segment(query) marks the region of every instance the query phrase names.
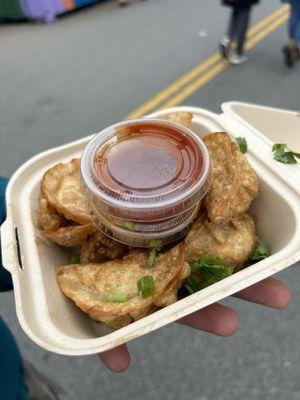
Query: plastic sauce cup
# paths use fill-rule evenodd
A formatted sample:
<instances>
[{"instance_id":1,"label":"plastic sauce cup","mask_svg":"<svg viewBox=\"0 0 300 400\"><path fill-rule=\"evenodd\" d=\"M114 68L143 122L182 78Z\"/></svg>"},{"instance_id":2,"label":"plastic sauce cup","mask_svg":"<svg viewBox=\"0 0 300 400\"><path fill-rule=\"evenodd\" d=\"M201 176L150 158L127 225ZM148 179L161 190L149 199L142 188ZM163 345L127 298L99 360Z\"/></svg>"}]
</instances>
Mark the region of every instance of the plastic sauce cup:
<instances>
[{"instance_id":1,"label":"plastic sauce cup","mask_svg":"<svg viewBox=\"0 0 300 400\"><path fill-rule=\"evenodd\" d=\"M197 215L201 200L208 191L212 179L210 159L206 146L199 137L190 130L180 125L167 121L152 119L138 119L119 123L109 127L94 136L84 150L81 160L81 173L86 195L87 209L92 219L99 229L112 238L134 247L148 247L151 240L156 239L160 240L162 244L168 244L183 237Z\"/></svg>"}]
</instances>

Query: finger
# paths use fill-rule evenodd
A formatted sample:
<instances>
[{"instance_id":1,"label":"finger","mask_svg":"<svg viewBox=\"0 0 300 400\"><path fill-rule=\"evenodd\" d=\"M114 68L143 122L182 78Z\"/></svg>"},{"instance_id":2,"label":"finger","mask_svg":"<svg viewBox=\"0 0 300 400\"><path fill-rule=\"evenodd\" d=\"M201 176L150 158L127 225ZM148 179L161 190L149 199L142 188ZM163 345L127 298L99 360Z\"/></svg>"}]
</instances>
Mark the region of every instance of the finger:
<instances>
[{"instance_id":1,"label":"finger","mask_svg":"<svg viewBox=\"0 0 300 400\"><path fill-rule=\"evenodd\" d=\"M235 294L235 296L241 299L252 302L267 306L280 309L286 307L289 303L291 299L291 294L289 288L285 284L278 280L273 278L268 278Z\"/></svg>"},{"instance_id":2,"label":"finger","mask_svg":"<svg viewBox=\"0 0 300 400\"><path fill-rule=\"evenodd\" d=\"M216 303L196 312L185 317L178 321L179 322L186 325L197 329L203 331L212 333L216 335L223 336L227 336L231 335L238 329L239 323L239 318L235 310L223 305Z\"/></svg>"},{"instance_id":3,"label":"finger","mask_svg":"<svg viewBox=\"0 0 300 400\"><path fill-rule=\"evenodd\" d=\"M119 373L124 371L129 367L130 363L130 355L126 346L127 345L122 345L120 346L115 348L111 350L106 351L100 354L98 354L100 358L106 367L113 372L115 372Z\"/></svg>"}]
</instances>

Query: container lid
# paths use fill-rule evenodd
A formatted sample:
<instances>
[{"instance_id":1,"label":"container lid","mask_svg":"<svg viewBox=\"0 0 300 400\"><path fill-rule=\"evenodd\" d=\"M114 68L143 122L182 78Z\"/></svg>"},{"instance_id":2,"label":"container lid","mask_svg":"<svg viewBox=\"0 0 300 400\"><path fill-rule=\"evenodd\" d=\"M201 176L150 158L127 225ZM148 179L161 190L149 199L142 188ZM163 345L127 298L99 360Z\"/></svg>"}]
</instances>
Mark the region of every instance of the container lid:
<instances>
[{"instance_id":1,"label":"container lid","mask_svg":"<svg viewBox=\"0 0 300 400\"><path fill-rule=\"evenodd\" d=\"M167 121L151 119L141 119L123 122L112 126L97 134L89 143L84 150L81 161L81 172L83 181L88 191L92 192L93 196L98 199L97 206L104 212L119 217L143 221L149 218L153 220L166 219L185 211L191 207L205 195L209 187L210 181L210 161L208 152L205 145L198 136L188 129L174 123Z\"/></svg>"},{"instance_id":2,"label":"container lid","mask_svg":"<svg viewBox=\"0 0 300 400\"><path fill-rule=\"evenodd\" d=\"M266 142L266 137L269 142L276 143L285 143L291 148L298 152L300 151L300 112L287 110L236 101L222 103L222 109L225 115L232 118L243 125L247 128L254 129L257 136L262 140Z\"/></svg>"}]
</instances>

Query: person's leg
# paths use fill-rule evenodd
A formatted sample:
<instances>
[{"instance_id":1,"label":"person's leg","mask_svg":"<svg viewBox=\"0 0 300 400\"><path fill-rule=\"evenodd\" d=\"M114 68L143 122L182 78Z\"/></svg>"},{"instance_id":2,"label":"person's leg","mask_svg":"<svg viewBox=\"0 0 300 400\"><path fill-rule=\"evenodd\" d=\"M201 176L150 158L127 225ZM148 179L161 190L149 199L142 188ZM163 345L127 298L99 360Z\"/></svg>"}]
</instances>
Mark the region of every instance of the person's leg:
<instances>
[{"instance_id":1,"label":"person's leg","mask_svg":"<svg viewBox=\"0 0 300 400\"><path fill-rule=\"evenodd\" d=\"M298 19L298 1L291 1L290 4L291 4L290 17L288 23L288 31L289 43L283 47L284 63L285 63L287 67L291 68L294 66L294 62L297 60L298 56L298 46L296 37L297 33Z\"/></svg>"},{"instance_id":2,"label":"person's leg","mask_svg":"<svg viewBox=\"0 0 300 400\"><path fill-rule=\"evenodd\" d=\"M246 39L246 37L249 25L250 17L250 8L244 8L246 9L241 9L239 12L238 20L237 35L237 45L236 52L239 56L244 54L244 47Z\"/></svg>"},{"instance_id":3,"label":"person's leg","mask_svg":"<svg viewBox=\"0 0 300 400\"><path fill-rule=\"evenodd\" d=\"M250 8L239 8L237 12L237 16L236 27L234 38L237 43L235 51L231 54L229 58L231 63L235 65L238 65L246 61L247 61L248 57L244 53L244 46L250 18Z\"/></svg>"},{"instance_id":4,"label":"person's leg","mask_svg":"<svg viewBox=\"0 0 300 400\"><path fill-rule=\"evenodd\" d=\"M237 30L238 23L239 17L239 10L235 8L233 8L230 18L230 19L227 32L227 36L231 42L235 37Z\"/></svg>"},{"instance_id":5,"label":"person's leg","mask_svg":"<svg viewBox=\"0 0 300 400\"><path fill-rule=\"evenodd\" d=\"M297 59L299 55L300 35L300 1L298 0L295 0L291 1L291 13L288 26L290 46L293 53L294 58Z\"/></svg>"},{"instance_id":6,"label":"person's leg","mask_svg":"<svg viewBox=\"0 0 300 400\"><path fill-rule=\"evenodd\" d=\"M220 52L223 57L228 58L230 49L230 47L235 36L236 30L237 29L238 13L236 8L233 8L230 17L227 32L226 34L221 41L219 47Z\"/></svg>"}]
</instances>

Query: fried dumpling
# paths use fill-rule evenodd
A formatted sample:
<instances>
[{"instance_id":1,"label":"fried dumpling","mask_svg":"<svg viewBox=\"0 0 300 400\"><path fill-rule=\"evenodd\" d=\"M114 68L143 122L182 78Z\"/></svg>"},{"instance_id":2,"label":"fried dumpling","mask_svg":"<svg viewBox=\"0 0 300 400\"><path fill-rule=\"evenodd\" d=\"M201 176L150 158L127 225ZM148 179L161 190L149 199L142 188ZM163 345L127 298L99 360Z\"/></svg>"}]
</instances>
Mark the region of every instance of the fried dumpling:
<instances>
[{"instance_id":1,"label":"fried dumpling","mask_svg":"<svg viewBox=\"0 0 300 400\"><path fill-rule=\"evenodd\" d=\"M186 256L187 261L197 260L203 254L211 254L219 257L226 266L231 266L237 268L243 265L249 258L257 242L256 235L255 226L253 218L246 213L244 213L232 219L232 220L225 225L221 224L215 224L209 221L205 214L200 216L194 223L185 240Z\"/></svg>"},{"instance_id":2,"label":"fried dumpling","mask_svg":"<svg viewBox=\"0 0 300 400\"><path fill-rule=\"evenodd\" d=\"M169 284L166 288L161 296L156 300L155 305L159 307L165 307L174 303L178 300L178 291L182 286L185 280L190 274L191 270L189 265L188 262L184 262L180 270L176 276Z\"/></svg>"},{"instance_id":3,"label":"fried dumpling","mask_svg":"<svg viewBox=\"0 0 300 400\"><path fill-rule=\"evenodd\" d=\"M178 123L178 124L183 126L187 128L191 128L193 116L193 114L188 112L174 112L161 117L160 118L160 119L165 120L172 122Z\"/></svg>"},{"instance_id":4,"label":"fried dumpling","mask_svg":"<svg viewBox=\"0 0 300 400\"><path fill-rule=\"evenodd\" d=\"M179 272L184 262L184 245L181 243L170 250L163 253L158 254L153 268L145 268L148 252L143 250L133 250L126 256L122 258L100 264L74 265L69 265L57 268L57 277L59 285L64 294L73 300L79 308L80 308L92 318L98 321L108 322L107 318L111 321L115 318L142 310L151 305L159 298L168 285ZM150 297L144 298L138 292L137 282L142 278L151 275L154 282L154 290ZM107 301L107 297L113 295L124 295L127 300L120 302L113 302Z\"/></svg>"},{"instance_id":5,"label":"fried dumpling","mask_svg":"<svg viewBox=\"0 0 300 400\"><path fill-rule=\"evenodd\" d=\"M252 200L258 195L258 179L256 173L249 163L245 155L241 154L237 146L225 132L218 132L207 135L202 138L207 147L211 157L213 173L213 179L211 187L204 200L204 204L208 214L209 219L214 223L226 223L236 216L248 210Z\"/></svg>"},{"instance_id":6,"label":"fried dumpling","mask_svg":"<svg viewBox=\"0 0 300 400\"><path fill-rule=\"evenodd\" d=\"M97 229L94 233L81 243L81 247L80 264L99 263L108 260L112 260L124 256L129 250L127 246L116 241L108 237Z\"/></svg>"},{"instance_id":7,"label":"fried dumpling","mask_svg":"<svg viewBox=\"0 0 300 400\"><path fill-rule=\"evenodd\" d=\"M41 189L50 206L67 219L75 222L81 225L89 224L91 221L85 207L84 193L79 174L80 163L80 159L74 159L67 163L58 163L44 174L41 185Z\"/></svg>"},{"instance_id":8,"label":"fried dumpling","mask_svg":"<svg viewBox=\"0 0 300 400\"><path fill-rule=\"evenodd\" d=\"M38 220L38 224L42 227L44 231L51 232L52 232L58 229L62 226L64 219L54 208L50 206L48 201L41 191L39 201Z\"/></svg>"},{"instance_id":9,"label":"fried dumpling","mask_svg":"<svg viewBox=\"0 0 300 400\"><path fill-rule=\"evenodd\" d=\"M53 242L65 247L75 247L79 246L86 241L87 237L92 234L95 229L93 224L87 224L85 225L75 225L63 226L53 231L43 231L43 235Z\"/></svg>"}]
</instances>

